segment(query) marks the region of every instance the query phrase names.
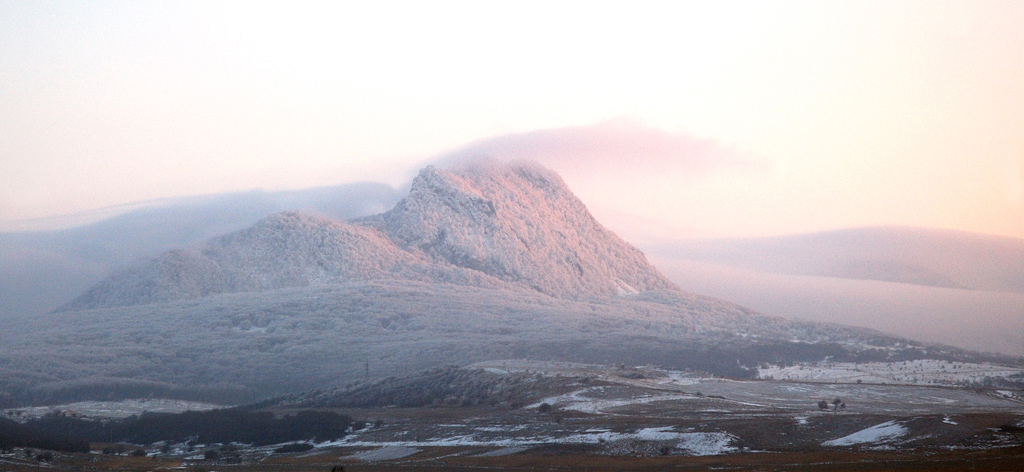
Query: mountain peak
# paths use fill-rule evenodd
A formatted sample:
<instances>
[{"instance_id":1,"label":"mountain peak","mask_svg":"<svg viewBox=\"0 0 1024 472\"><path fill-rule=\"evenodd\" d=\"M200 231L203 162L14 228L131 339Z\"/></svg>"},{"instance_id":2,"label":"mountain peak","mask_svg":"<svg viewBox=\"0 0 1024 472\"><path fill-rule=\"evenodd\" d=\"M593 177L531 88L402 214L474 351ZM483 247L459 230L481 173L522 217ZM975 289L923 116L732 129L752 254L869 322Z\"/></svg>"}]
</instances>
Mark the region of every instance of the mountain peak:
<instances>
[{"instance_id":1,"label":"mountain peak","mask_svg":"<svg viewBox=\"0 0 1024 472\"><path fill-rule=\"evenodd\" d=\"M537 164L529 162L500 163L491 161L465 164L449 169L431 166L422 170L412 183L409 194L389 212L357 221L379 228L401 247L453 265L479 271L502 280L526 286L549 295L566 298L604 296L676 287L648 263L644 255L598 223L557 174Z\"/></svg>"}]
</instances>

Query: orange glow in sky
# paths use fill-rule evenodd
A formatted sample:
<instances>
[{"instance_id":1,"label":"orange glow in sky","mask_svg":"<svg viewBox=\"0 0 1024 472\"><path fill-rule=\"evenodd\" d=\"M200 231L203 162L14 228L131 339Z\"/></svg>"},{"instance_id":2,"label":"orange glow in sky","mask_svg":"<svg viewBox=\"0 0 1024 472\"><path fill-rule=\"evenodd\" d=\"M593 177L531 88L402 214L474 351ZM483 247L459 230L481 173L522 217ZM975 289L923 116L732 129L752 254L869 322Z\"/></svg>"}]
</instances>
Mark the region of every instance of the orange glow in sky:
<instances>
[{"instance_id":1,"label":"orange glow in sky","mask_svg":"<svg viewBox=\"0 0 1024 472\"><path fill-rule=\"evenodd\" d=\"M600 219L615 229L645 221L651 232L698 236L753 236L870 225L925 226L1024 237L1024 2L633 2L609 6L578 2L301 4L238 2L64 2L4 1L0 11L0 229L22 228L27 220L152 199L250 189L300 188L362 180L404 184L422 164L480 145L493 154L517 154L506 145L527 146L558 171ZM568 151L560 139L580 139L579 152Z\"/></svg>"}]
</instances>

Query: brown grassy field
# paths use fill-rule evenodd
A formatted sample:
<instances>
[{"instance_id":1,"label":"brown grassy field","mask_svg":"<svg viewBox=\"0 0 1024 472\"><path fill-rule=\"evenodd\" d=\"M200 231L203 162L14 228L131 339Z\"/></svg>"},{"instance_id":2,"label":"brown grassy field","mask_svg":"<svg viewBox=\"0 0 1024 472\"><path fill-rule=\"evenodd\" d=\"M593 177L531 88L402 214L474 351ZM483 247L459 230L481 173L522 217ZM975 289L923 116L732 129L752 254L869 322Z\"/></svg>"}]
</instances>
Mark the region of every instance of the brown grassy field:
<instances>
[{"instance_id":1,"label":"brown grassy field","mask_svg":"<svg viewBox=\"0 0 1024 472\"><path fill-rule=\"evenodd\" d=\"M231 471L296 471L330 471L333 467L342 466L346 472L396 471L422 472L443 471L578 471L608 472L617 471L690 471L713 470L788 471L822 471L835 472L858 471L1019 471L1024 470L1024 447L967 451L911 451L889 452L867 451L767 453L747 453L705 457L679 456L657 457L630 457L602 455L585 446L543 446L517 454L499 457L472 457L488 448L426 448L420 452L398 460L374 462L363 462L345 456L346 451L330 450L307 456L272 457L258 463L240 464L194 463L162 458L114 456L91 454L59 454L52 463L40 463L18 459L5 458L0 461L0 471L138 471L185 470L190 472Z\"/></svg>"}]
</instances>

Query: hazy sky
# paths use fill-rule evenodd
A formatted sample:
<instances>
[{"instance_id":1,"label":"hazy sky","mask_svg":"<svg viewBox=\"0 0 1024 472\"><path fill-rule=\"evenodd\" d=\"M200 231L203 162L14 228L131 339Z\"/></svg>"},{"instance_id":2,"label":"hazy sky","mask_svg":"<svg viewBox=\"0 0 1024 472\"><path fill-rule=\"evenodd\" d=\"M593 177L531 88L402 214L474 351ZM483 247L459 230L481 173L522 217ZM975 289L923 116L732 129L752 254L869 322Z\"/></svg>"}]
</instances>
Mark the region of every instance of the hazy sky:
<instances>
[{"instance_id":1,"label":"hazy sky","mask_svg":"<svg viewBox=\"0 0 1024 472\"><path fill-rule=\"evenodd\" d=\"M591 3L517 2L305 4L286 3L0 1L0 228L24 227L20 221L157 198L259 188L300 188L362 180L404 184L422 164L447 156L478 153L535 158L557 169L600 219L615 229L664 236L747 236L883 224L939 227L1024 237L1024 2L667 2L598 6Z\"/></svg>"}]
</instances>

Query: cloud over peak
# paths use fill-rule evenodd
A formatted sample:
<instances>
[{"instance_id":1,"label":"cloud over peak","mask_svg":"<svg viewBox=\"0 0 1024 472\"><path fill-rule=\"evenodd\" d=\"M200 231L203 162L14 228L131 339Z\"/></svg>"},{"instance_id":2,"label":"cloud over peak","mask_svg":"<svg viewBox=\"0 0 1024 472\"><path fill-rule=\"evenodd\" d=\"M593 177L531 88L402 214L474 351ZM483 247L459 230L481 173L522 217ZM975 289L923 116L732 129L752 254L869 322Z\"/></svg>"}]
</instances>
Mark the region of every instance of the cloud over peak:
<instances>
[{"instance_id":1,"label":"cloud over peak","mask_svg":"<svg viewBox=\"0 0 1024 472\"><path fill-rule=\"evenodd\" d=\"M639 171L673 175L679 177L693 177L721 168L735 168L764 167L763 163L757 162L710 139L701 139L680 133L673 133L627 120L619 119L591 125L544 129L522 133L497 136L476 141L442 156L439 163L450 165L480 159L493 159L501 161L533 160L565 173L605 171L618 173Z\"/></svg>"}]
</instances>

